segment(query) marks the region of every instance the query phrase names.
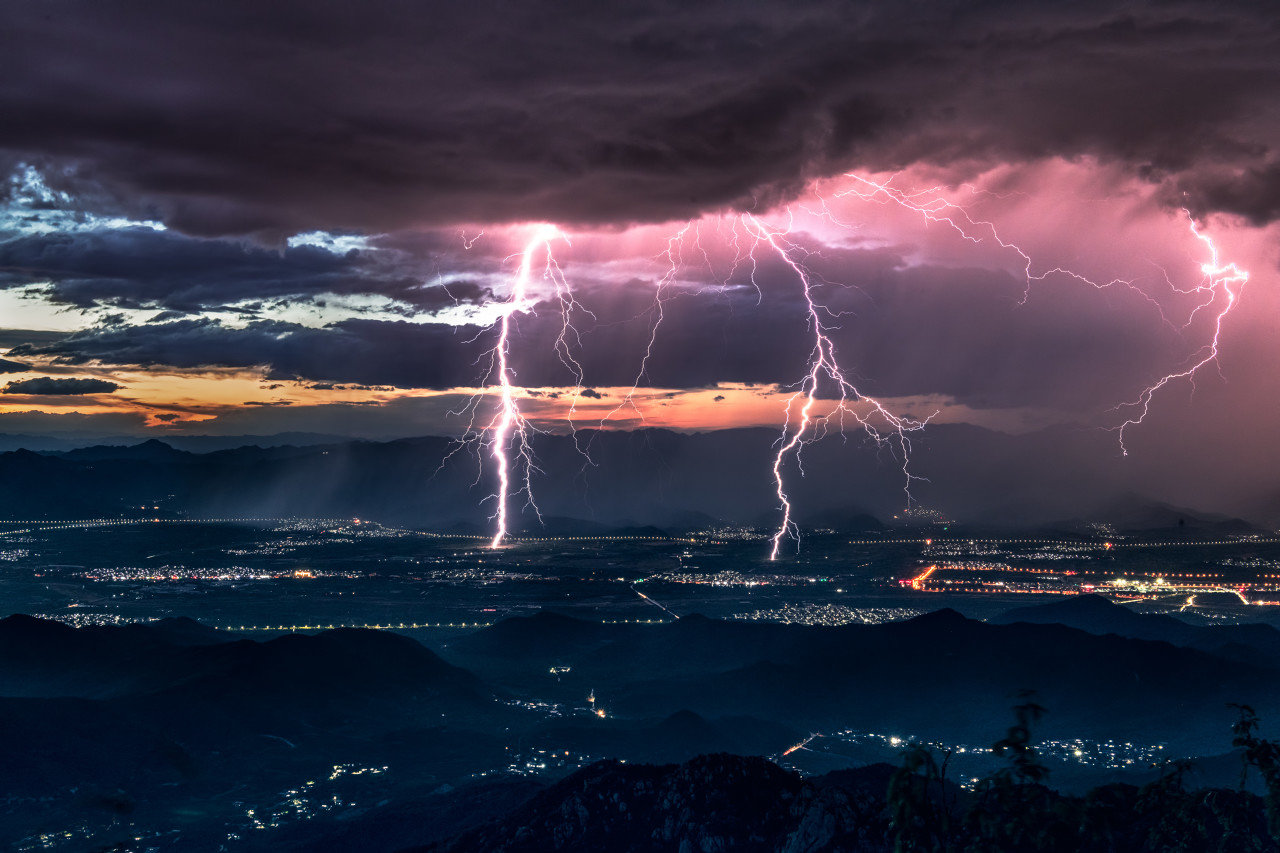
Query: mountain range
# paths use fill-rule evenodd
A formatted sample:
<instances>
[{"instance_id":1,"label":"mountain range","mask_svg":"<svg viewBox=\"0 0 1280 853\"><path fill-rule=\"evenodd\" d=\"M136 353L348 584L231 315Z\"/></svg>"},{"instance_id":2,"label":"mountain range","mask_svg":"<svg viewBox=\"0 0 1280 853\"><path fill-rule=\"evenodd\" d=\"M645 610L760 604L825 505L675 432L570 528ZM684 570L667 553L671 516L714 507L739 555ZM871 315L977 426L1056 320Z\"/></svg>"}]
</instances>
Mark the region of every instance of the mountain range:
<instances>
[{"instance_id":1,"label":"mountain range","mask_svg":"<svg viewBox=\"0 0 1280 853\"><path fill-rule=\"evenodd\" d=\"M9 486L0 496L0 518L77 518L158 513L194 517L361 517L396 525L473 532L489 526L492 471L479 467L482 457L445 437L316 443L323 436L297 436L294 445L263 438L257 444L196 452L153 439L133 445L101 445L65 450L0 452L0 478ZM777 523L777 498L770 467L776 433L763 428L694 433L641 430L534 436L534 449L540 465L532 480L544 523L527 511L513 520L516 528L578 532L644 527L687 530L717 523L770 527ZM1210 536L1257 532L1280 522L1269 496L1237 502L1251 523L1227 514L1171 505L1134 491L1132 478L1099 448L1097 456L1063 450L1077 445L1045 432L1011 437L963 425L939 425L917 449L912 465L932 476L915 491L916 499L965 524L1004 529L1036 526L1075 531L1096 520L1132 532L1171 529ZM893 522L903 503L901 462L854 442L831 441L807 449L805 476L790 472L789 487L801 524L854 532Z\"/></svg>"},{"instance_id":2,"label":"mountain range","mask_svg":"<svg viewBox=\"0 0 1280 853\"><path fill-rule=\"evenodd\" d=\"M893 734L973 747L972 766L1008 726L1016 697L1029 688L1048 713L1035 729L1035 738L1164 743L1168 755L1218 756L1230 748L1231 702L1253 705L1266 725L1280 717L1280 668L1275 629L1263 626L1197 627L1085 597L1014 611L986 624L945 610L897 623L832 627L721 621L693 615L660 625L600 624L545 611L451 638L434 649L390 632L348 629L251 639L182 619L81 629L17 614L0 621L0 762L0 833L17 839L76 823L95 826L99 843L146 826L183 841L171 849L205 850L269 812L289 815L338 799L343 810L305 822L272 818L271 849L325 849L322 838L381 838L388 850L435 842L456 851L486 849L518 825L555 827L554 816L574 802L587 810L578 843L589 845L630 825L652 832L684 812L698 829L690 844L723 835L724 820L758 822L761 838L783 839L833 826L827 819L851 802L847 778L835 800L762 759L690 759L708 752L776 759L812 733L836 747L792 756L839 768L899 759L892 748L843 747L842 732ZM613 759L551 788L521 775L536 766L548 781L600 757ZM1206 758L1205 779L1236 778L1239 759ZM734 787L742 784L802 804L776 811ZM1085 778L1065 764L1054 765L1054 782L1077 791ZM598 810L629 787L624 803L639 825ZM1155 771L1137 768L1124 779L1150 780Z\"/></svg>"}]
</instances>

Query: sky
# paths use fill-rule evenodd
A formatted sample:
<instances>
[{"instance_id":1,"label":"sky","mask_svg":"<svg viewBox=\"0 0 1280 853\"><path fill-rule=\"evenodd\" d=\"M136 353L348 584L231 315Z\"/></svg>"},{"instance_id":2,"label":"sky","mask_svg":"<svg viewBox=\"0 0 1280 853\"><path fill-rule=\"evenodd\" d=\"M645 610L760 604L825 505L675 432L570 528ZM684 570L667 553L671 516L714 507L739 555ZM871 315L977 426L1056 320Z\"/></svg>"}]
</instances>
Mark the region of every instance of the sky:
<instances>
[{"instance_id":1,"label":"sky","mask_svg":"<svg viewBox=\"0 0 1280 853\"><path fill-rule=\"evenodd\" d=\"M892 436L895 423L968 424L1013 435L1048 429L1113 432L1115 465L1129 465L1141 490L1200 506L1235 492L1279 494L1280 306L1276 285L1280 192L1280 21L1265 2L1054 3L741 3L84 3L10 4L0 46L0 433L80 435L268 434L295 431L380 438L460 433L490 424L501 383L492 359L504 315L511 320L507 376L522 415L540 429L666 427L683 430L799 424L819 318L854 412ZM830 413L840 390L827 375L813 387L816 413ZM522 260L533 273L519 294Z\"/></svg>"}]
</instances>

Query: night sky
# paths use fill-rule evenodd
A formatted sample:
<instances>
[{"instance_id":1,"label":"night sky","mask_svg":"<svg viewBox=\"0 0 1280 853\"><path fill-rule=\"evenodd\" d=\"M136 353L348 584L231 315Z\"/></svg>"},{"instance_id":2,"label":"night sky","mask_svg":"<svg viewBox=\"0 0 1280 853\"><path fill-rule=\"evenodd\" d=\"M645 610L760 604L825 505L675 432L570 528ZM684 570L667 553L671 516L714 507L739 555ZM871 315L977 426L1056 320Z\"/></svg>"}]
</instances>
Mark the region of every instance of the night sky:
<instances>
[{"instance_id":1,"label":"night sky","mask_svg":"<svg viewBox=\"0 0 1280 853\"><path fill-rule=\"evenodd\" d=\"M569 336L554 283L538 274L515 314L509 358L523 413L545 429L589 428L781 426L814 344L796 268L756 238L767 226L809 277L845 375L894 414L1021 435L1047 429L1087 440L1136 416L1145 389L1204 360L1221 316L1217 359L1155 390L1145 420L1105 447L1137 491L1196 507L1230 510L1280 494L1280 301L1276 288L1280 203L1280 19L1270 3L387 3L48 3L8 3L0 40L0 432L156 436L305 431L378 438L463 432L468 418L452 414L486 381L487 360L526 245L543 222L559 228L549 245L572 293ZM1250 275L1232 285L1232 305L1213 275L1233 264Z\"/></svg>"}]
</instances>

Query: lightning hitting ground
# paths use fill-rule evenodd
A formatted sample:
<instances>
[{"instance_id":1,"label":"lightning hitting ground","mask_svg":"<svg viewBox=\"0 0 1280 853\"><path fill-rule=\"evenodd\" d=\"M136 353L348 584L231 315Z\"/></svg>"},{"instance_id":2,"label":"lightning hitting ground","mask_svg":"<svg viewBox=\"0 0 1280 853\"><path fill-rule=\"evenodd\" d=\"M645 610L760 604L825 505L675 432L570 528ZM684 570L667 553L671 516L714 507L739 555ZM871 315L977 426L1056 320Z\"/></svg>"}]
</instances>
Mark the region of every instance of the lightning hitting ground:
<instances>
[{"instance_id":1,"label":"lightning hitting ground","mask_svg":"<svg viewBox=\"0 0 1280 853\"><path fill-rule=\"evenodd\" d=\"M743 213L728 218L729 228L715 228L732 260L727 276L711 287L729 288L737 274L760 293L757 277L763 258L771 257L791 273L803 296L811 345L807 366L785 399L781 431L770 468L781 520L770 540L770 560L779 558L788 539L798 544L800 532L787 483L789 466L803 477L803 450L809 445L853 425L878 446L889 448L901 466L905 506L913 506L912 483L922 478L911 470L911 436L926 426L932 416L915 417L894 413L886 404L860 390L841 363L831 334L844 316L818 299L806 249L789 208L778 215ZM469 440L481 445L493 465L495 481L492 547L499 547L509 538L512 502L523 498L523 507L541 519L533 491L533 476L538 470L530 435L537 430L519 409L523 389L511 357L511 338L518 333L518 315L530 312L538 287L548 289L561 315L560 331L552 346L574 382L567 421L576 439L575 417L584 379L580 317L597 318L576 299L553 250L553 244L570 245L569 237L556 225L536 225L522 250L511 258L517 261L509 292L493 329L497 342L487 355L486 385L495 390L476 395L466 409L470 416ZM928 224L943 225L971 244L989 243L1016 257L1024 282L1024 305L1034 285L1054 279L1098 289L1127 288L1156 306L1163 321L1169 322L1161 303L1130 279L1116 278L1100 281L1064 266L1038 266L1029 252L1001 234L993 222L972 215L937 186L907 192L892 182L850 173L846 185L828 194L817 194L818 216L842 228L852 228L833 214L830 202L845 199L895 206L920 216ZM1211 335L1186 364L1155 378L1132 400L1116 406L1122 422L1104 428L1116 431L1122 455L1129 454L1125 432L1145 422L1153 397L1169 384L1183 379L1193 383L1198 372L1217 361L1224 324L1249 276L1235 264L1221 261L1217 245L1185 210L1191 234L1206 254L1197 283L1179 288L1165 275L1173 292L1194 298L1194 306L1180 326L1185 331L1202 311L1212 314ZM692 244L708 270L712 267L700 221L686 221L670 234L659 257L664 270L655 280L649 330L632 386L598 423L602 429L626 407L643 421L644 414L636 399L659 341L665 303L685 266L686 247ZM494 407L487 421L478 415L487 404Z\"/></svg>"}]
</instances>

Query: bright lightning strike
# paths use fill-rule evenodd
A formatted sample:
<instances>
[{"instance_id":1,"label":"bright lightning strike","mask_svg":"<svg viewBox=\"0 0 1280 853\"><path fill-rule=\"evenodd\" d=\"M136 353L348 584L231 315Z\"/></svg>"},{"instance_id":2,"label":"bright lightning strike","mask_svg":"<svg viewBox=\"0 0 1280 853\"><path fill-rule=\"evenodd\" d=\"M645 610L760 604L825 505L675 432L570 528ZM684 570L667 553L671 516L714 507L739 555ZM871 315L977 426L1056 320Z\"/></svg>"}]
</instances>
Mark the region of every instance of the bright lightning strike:
<instances>
[{"instance_id":1,"label":"bright lightning strike","mask_svg":"<svg viewBox=\"0 0 1280 853\"><path fill-rule=\"evenodd\" d=\"M601 422L601 428L623 409L629 407L635 412L641 422L645 421L643 413L636 404L634 399L641 382L645 379L661 325L665 317L665 293L675 280L683 263L683 244L691 229L695 229L695 223L691 220L667 240L666 247L662 255L666 263L666 270L657 282L654 293L653 318L650 328L649 338L635 378L630 389L613 409L605 415Z\"/></svg>"},{"instance_id":2,"label":"bright lightning strike","mask_svg":"<svg viewBox=\"0 0 1280 853\"><path fill-rule=\"evenodd\" d=\"M1197 353L1189 367L1166 374L1143 390L1137 399L1126 405L1137 409L1137 413L1128 417L1115 429L1122 453L1127 456L1128 450L1125 444L1125 432L1127 428L1140 425L1148 414L1153 396L1171 382L1186 378L1194 386L1196 373L1209 364L1217 361L1221 334L1224 321L1238 300L1241 287L1248 281L1249 273L1233 263L1222 264L1217 246L1210 237L1201 231L1189 211L1184 210L1191 232L1206 247L1210 260L1201 264L1202 281L1194 290L1206 295L1207 301L1198 306L1191 315L1218 302L1219 306L1213 322L1213 332L1211 338Z\"/></svg>"},{"instance_id":3,"label":"bright lightning strike","mask_svg":"<svg viewBox=\"0 0 1280 853\"><path fill-rule=\"evenodd\" d=\"M770 560L777 560L784 539L789 537L799 542L799 528L793 518L793 509L782 469L788 457L794 459L803 474L802 452L805 446L823 438L833 418L842 432L846 417L853 418L876 443L896 442L901 455L907 500L911 504L910 442L908 433L923 428L929 419L918 420L893 414L881 402L862 393L850 382L837 361L829 322L839 317L816 300L811 275L796 256L804 250L786 237L790 230L772 228L753 215L744 213L740 221L752 242L748 252L754 270L756 266L756 249L767 246L794 274L801 285L807 308L807 321L814 340L809 359L809 370L787 402L784 424L772 467L775 489L782 513L781 524L772 538ZM820 385L830 385L836 393L836 401L830 411L818 412ZM852 407L857 401L870 408L866 414ZM792 410L799 401L799 417L792 426ZM870 419L873 413L882 423L879 427Z\"/></svg>"},{"instance_id":4,"label":"bright lightning strike","mask_svg":"<svg viewBox=\"0 0 1280 853\"><path fill-rule=\"evenodd\" d=\"M512 467L509 455L513 449L509 445L514 437L514 452L523 466L523 478L519 491L525 495L527 507L540 516L533 494L531 478L535 468L529 436L530 428L518 405L509 359L510 339L513 315L525 302L532 272L534 253L541 248L545 249L548 269L555 264L551 249L551 241L562 234L551 224L538 227L522 253L514 284L506 307L499 321L499 338L494 350L493 366L496 371L500 390L498 411L488 426L492 437L490 450L497 469L498 487L496 495L495 533L490 543L491 548L499 547L508 534L508 505Z\"/></svg>"},{"instance_id":5,"label":"bright lightning strike","mask_svg":"<svg viewBox=\"0 0 1280 853\"><path fill-rule=\"evenodd\" d=\"M989 240L1017 255L1022 263L1027 288L1024 292L1023 301L1027 298L1032 282L1041 281L1055 275L1061 275L1099 289L1120 285L1133 286L1132 280L1114 279L1104 283L1095 281L1079 273L1063 267L1056 267L1037 272L1032 258L1019 246L1003 238L992 222L974 218L962 207L940 196L941 187L936 187L909 193L892 186L889 182L880 183L853 173L845 175L854 181L854 186L834 194L835 198L855 197L865 201L897 205L921 215L926 221L945 225L953 229L966 241L979 244Z\"/></svg>"},{"instance_id":6,"label":"bright lightning strike","mask_svg":"<svg viewBox=\"0 0 1280 853\"><path fill-rule=\"evenodd\" d=\"M562 329L555 343L555 353L573 375L577 384L577 392L581 392L582 368L574 356L570 340L577 338L571 319L574 310L584 310L574 298L553 250L553 243L558 240L567 243L568 239L554 224L537 225L518 257L519 261L508 298L496 323L497 341L488 354L489 364L484 383L497 385L497 409L483 427L477 428L478 413L488 394L478 393L459 414L470 412L470 422L464 440L445 457L445 462L464 445L475 442L486 448L496 470L497 490L487 498L495 501L494 533L490 541L490 548L499 548L509 534L511 501L522 494L525 507L542 519L533 494L532 477L538 470L532 449L531 434L539 431L527 419L520 408L516 373L510 362L510 346L517 312L529 312L531 286L535 278L535 262L540 253L544 258L541 270L542 279L551 284L562 311Z\"/></svg>"},{"instance_id":7,"label":"bright lightning strike","mask_svg":"<svg viewBox=\"0 0 1280 853\"><path fill-rule=\"evenodd\" d=\"M808 267L809 251L794 238L790 215L785 226L770 224L752 213L734 217L728 234L734 258L723 288L741 267L748 282L764 297L757 280L762 257L772 256L789 270L801 287L812 344L807 370L787 399L782 427L770 471L782 518L771 540L770 559L777 559L786 540L800 541L785 472L791 463L804 475L803 449L853 421L877 444L890 446L901 460L907 506L914 504L910 486L919 478L910 471L911 433L924 428L932 416L921 419L898 415L854 385L839 364L832 336L842 315L820 299L822 281ZM489 547L499 548L509 535L512 502L523 495L525 508L542 519L531 488L536 467L530 435L538 431L520 409L521 390L509 355L518 313L530 313L530 290L538 279L553 292L563 319L553 349L577 386L567 415L571 432L583 383L583 369L575 354L583 345L572 317L577 314L596 316L577 301L553 252L553 242L569 240L558 228L550 224L537 226L521 251L511 290L496 325L498 343L490 350L485 385L496 386L497 394L478 394L469 405L471 420L468 437L484 447L496 468L495 527ZM1065 267L1038 268L1026 250L1001 236L992 222L974 217L962 207L944 198L940 186L913 193L857 175L848 175L854 184L829 196L903 207L930 222L945 225L973 244L990 242L1017 256L1025 279L1024 302L1033 283L1058 275L1095 288L1128 287L1159 307L1151 296L1127 279L1098 282ZM1135 412L1114 428L1126 456L1125 431L1144 422L1155 394L1180 378L1194 383L1196 372L1217 360L1223 324L1249 275L1233 263L1222 263L1217 246L1187 213L1191 232L1208 253L1199 284L1184 290L1169 283L1174 292L1197 297L1183 329L1202 311L1213 312L1213 335L1183 369L1165 374L1122 407ZM656 283L648 339L631 391L601 420L601 427L627 406L645 420L634 399L656 348L669 291L678 279L689 240L710 269L712 261L702 245L698 221L690 221L668 237L660 259L666 268ZM496 397L496 411L477 429L479 407L488 397ZM822 196L820 215L843 227ZM463 241L469 249L479 236Z\"/></svg>"},{"instance_id":8,"label":"bright lightning strike","mask_svg":"<svg viewBox=\"0 0 1280 853\"><path fill-rule=\"evenodd\" d=\"M940 187L909 193L892 186L890 182L878 182L852 173L845 176L854 181L854 186L833 194L838 198L853 196L865 201L897 205L921 215L926 221L945 225L956 231L963 239L973 243L990 241L1016 254L1022 263L1027 288L1024 292L1024 303L1033 282L1060 275L1099 289L1117 286L1126 286L1160 308L1148 294L1135 286L1133 280L1113 279L1107 282L1095 281L1075 271L1059 266L1037 272L1031 256L1018 245L1003 238L991 221L973 218L964 208L940 196ZM1200 265L1202 279L1195 287L1184 289L1171 285L1176 292L1186 295L1195 294L1203 299L1190 313L1184 326L1188 326L1199 312L1218 304L1211 339L1197 351L1189 367L1166 374L1144 389L1136 399L1117 408L1137 409L1135 413L1111 430L1117 432L1122 455L1129 455L1125 440L1126 430L1143 422L1149 411L1153 396L1170 383L1184 378L1194 384L1196 372L1217 360L1223 323L1238 300L1240 289L1250 275L1234 263L1222 264L1217 247L1209 236L1200 230L1189 211L1184 210L1192 235L1205 246L1210 259ZM834 221L823 199L823 214Z\"/></svg>"}]
</instances>

